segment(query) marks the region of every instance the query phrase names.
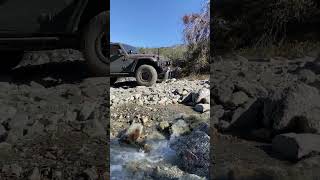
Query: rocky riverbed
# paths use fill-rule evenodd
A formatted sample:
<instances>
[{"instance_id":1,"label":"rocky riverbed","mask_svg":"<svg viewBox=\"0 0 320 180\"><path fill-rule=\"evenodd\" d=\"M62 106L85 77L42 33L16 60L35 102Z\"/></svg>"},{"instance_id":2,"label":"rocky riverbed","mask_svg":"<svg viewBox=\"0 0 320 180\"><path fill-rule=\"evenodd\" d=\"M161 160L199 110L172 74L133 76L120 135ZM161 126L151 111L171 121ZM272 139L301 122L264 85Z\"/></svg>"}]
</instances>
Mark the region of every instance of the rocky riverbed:
<instances>
[{"instance_id":1,"label":"rocky riverbed","mask_svg":"<svg viewBox=\"0 0 320 180\"><path fill-rule=\"evenodd\" d=\"M212 169L214 179L319 179L320 162L319 158L320 130L320 85L320 60L316 57L308 57L293 59L288 59L279 57L271 58L247 58L235 55L217 57L215 62L211 66L212 71L211 82L211 124L213 128L214 136L212 145L214 149L212 155L213 165Z\"/></svg>"},{"instance_id":2,"label":"rocky riverbed","mask_svg":"<svg viewBox=\"0 0 320 180\"><path fill-rule=\"evenodd\" d=\"M109 109L109 79L104 77L98 78L90 77L87 70L80 52L69 50L57 50L55 51L31 52L26 54L23 62L12 71L0 74L0 179L30 179L34 180L47 179L105 179L109 176L107 165L109 161L108 153L109 149L107 137Z\"/></svg>"},{"instance_id":3,"label":"rocky riverbed","mask_svg":"<svg viewBox=\"0 0 320 180\"><path fill-rule=\"evenodd\" d=\"M210 101L209 80L195 80L193 81L182 79L177 80L173 79L166 82L159 83L151 87L144 87L136 86L130 81L120 80L111 89L110 98L111 96L111 152L110 157L111 175L111 179L131 179L134 177L137 179L208 179L209 172L209 151L210 145L209 122Z\"/></svg>"}]
</instances>

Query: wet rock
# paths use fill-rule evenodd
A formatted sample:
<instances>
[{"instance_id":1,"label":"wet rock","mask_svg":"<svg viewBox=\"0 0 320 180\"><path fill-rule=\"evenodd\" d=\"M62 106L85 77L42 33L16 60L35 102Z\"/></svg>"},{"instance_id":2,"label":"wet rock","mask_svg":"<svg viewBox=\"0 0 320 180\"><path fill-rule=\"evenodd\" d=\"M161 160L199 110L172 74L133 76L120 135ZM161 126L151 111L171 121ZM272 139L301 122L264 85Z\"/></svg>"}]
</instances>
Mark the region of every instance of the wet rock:
<instances>
[{"instance_id":1,"label":"wet rock","mask_svg":"<svg viewBox=\"0 0 320 180\"><path fill-rule=\"evenodd\" d=\"M209 172L210 158L209 160L210 138L205 132L199 131L194 131L190 134L185 136L182 136L171 142L170 143L170 147L174 150L175 150L177 154L180 159L180 164L182 168L186 169L187 172L201 176L207 176Z\"/></svg>"},{"instance_id":2,"label":"wet rock","mask_svg":"<svg viewBox=\"0 0 320 180\"><path fill-rule=\"evenodd\" d=\"M272 147L273 151L280 153L282 157L283 157L290 160L297 160L309 155L312 153L320 153L320 135L312 134L305 134L287 133L289 134L285 134L277 135L272 141Z\"/></svg>"},{"instance_id":3,"label":"wet rock","mask_svg":"<svg viewBox=\"0 0 320 180\"><path fill-rule=\"evenodd\" d=\"M189 125L183 120L179 119L181 120L179 120L172 125L170 131L171 129L171 135L174 136L179 136L186 133L190 131Z\"/></svg>"},{"instance_id":4,"label":"wet rock","mask_svg":"<svg viewBox=\"0 0 320 180\"><path fill-rule=\"evenodd\" d=\"M180 177L185 173L177 167L176 166L170 167L163 165L158 165L153 171L152 176L156 178L157 179L176 179Z\"/></svg>"},{"instance_id":5,"label":"wet rock","mask_svg":"<svg viewBox=\"0 0 320 180\"><path fill-rule=\"evenodd\" d=\"M203 113L209 111L210 111L210 104L198 104L194 107L195 111Z\"/></svg>"},{"instance_id":6,"label":"wet rock","mask_svg":"<svg viewBox=\"0 0 320 180\"><path fill-rule=\"evenodd\" d=\"M119 141L122 142L130 144L134 144L140 141L142 137L143 131L143 126L141 124L137 123L132 123L129 128L125 131L125 133L121 135Z\"/></svg>"}]
</instances>

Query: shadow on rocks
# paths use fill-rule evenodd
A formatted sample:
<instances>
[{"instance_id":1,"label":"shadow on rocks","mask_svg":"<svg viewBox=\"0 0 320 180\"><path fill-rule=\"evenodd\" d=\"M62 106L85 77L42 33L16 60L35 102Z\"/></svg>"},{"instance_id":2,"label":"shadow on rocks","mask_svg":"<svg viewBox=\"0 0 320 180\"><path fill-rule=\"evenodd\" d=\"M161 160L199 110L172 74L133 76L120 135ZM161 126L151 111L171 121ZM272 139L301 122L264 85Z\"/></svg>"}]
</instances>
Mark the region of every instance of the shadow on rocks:
<instances>
[{"instance_id":1,"label":"shadow on rocks","mask_svg":"<svg viewBox=\"0 0 320 180\"><path fill-rule=\"evenodd\" d=\"M39 65L34 65L22 67L14 69L7 74L0 75L0 80L10 82L17 84L28 84L33 81L35 81L41 84L46 87L50 87L68 83L69 84L79 83L84 79L90 77L90 74L84 61L69 61L65 62L56 62Z\"/></svg>"},{"instance_id":2,"label":"shadow on rocks","mask_svg":"<svg viewBox=\"0 0 320 180\"><path fill-rule=\"evenodd\" d=\"M121 88L119 87L126 88L136 88L134 87L138 86L137 82L132 80L133 81L129 81L117 82L112 85L112 87L117 88Z\"/></svg>"}]
</instances>

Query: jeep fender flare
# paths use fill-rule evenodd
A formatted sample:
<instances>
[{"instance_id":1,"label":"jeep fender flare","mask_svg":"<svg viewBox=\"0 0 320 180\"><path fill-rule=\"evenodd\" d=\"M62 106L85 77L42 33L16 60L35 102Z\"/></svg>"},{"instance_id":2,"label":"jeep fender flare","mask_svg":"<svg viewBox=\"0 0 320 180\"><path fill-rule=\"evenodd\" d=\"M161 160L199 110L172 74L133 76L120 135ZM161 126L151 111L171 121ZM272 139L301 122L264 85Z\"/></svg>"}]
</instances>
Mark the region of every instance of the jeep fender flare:
<instances>
[{"instance_id":1,"label":"jeep fender flare","mask_svg":"<svg viewBox=\"0 0 320 180\"><path fill-rule=\"evenodd\" d=\"M154 67L157 71L159 73L161 72L161 68L160 68L158 63L155 59L151 58L144 58L136 60L133 66L133 72L134 72L142 65L150 65Z\"/></svg>"}]
</instances>

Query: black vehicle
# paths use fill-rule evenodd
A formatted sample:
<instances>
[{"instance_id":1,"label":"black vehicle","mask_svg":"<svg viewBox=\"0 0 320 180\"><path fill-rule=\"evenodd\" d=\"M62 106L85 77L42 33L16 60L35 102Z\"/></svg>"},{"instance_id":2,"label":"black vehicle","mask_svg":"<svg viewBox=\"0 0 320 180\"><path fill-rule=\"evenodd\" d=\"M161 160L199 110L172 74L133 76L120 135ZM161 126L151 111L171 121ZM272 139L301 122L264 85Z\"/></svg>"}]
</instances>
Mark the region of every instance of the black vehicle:
<instances>
[{"instance_id":1,"label":"black vehicle","mask_svg":"<svg viewBox=\"0 0 320 180\"><path fill-rule=\"evenodd\" d=\"M24 1L18 0L0 0L0 56L9 56L12 61L16 60L22 55L24 51L35 50L45 50L67 48L77 49L82 51L87 61L89 67L95 75L104 76L109 73L109 65L107 61L107 55L109 40L109 35L107 35L107 27L109 24L109 7L106 0L28 0Z\"/></svg>"},{"instance_id":2,"label":"black vehicle","mask_svg":"<svg viewBox=\"0 0 320 180\"><path fill-rule=\"evenodd\" d=\"M118 77L136 77L137 83L143 86L151 86L156 83L159 78L163 80L169 78L170 74L170 68L171 62L163 57L158 55L149 54L143 54L139 53L138 49L132 46L120 43L110 43L110 68L111 82L115 82Z\"/></svg>"}]
</instances>

